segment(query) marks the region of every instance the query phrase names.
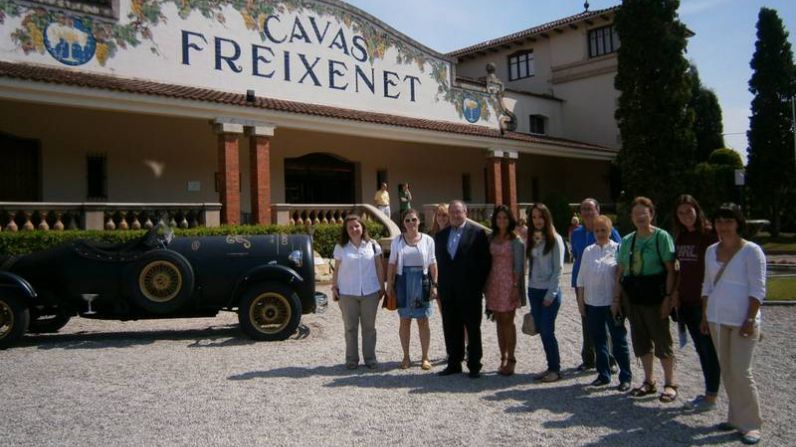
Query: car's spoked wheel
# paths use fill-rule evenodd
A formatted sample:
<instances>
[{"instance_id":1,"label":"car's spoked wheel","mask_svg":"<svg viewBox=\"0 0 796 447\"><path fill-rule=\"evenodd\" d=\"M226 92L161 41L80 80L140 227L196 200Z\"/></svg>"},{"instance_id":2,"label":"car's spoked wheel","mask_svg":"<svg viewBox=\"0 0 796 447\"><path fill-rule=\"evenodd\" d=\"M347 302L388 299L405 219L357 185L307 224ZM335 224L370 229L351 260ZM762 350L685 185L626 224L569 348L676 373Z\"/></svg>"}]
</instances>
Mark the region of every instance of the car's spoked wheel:
<instances>
[{"instance_id":1,"label":"car's spoked wheel","mask_svg":"<svg viewBox=\"0 0 796 447\"><path fill-rule=\"evenodd\" d=\"M178 267L169 261L159 260L147 264L142 270L139 276L139 286L142 294L148 299L155 302L161 303L170 301L179 293L182 288L183 282L182 276Z\"/></svg>"},{"instance_id":2,"label":"car's spoked wheel","mask_svg":"<svg viewBox=\"0 0 796 447\"><path fill-rule=\"evenodd\" d=\"M28 329L29 319L29 310L22 301L14 296L0 296L0 349L7 348L20 339Z\"/></svg>"},{"instance_id":3,"label":"car's spoked wheel","mask_svg":"<svg viewBox=\"0 0 796 447\"><path fill-rule=\"evenodd\" d=\"M159 314L166 314L176 311L189 301L194 292L194 273L188 260L178 253L170 250L160 249L147 252L125 272L125 280L130 286L131 296L135 304L146 311Z\"/></svg>"},{"instance_id":4,"label":"car's spoked wheel","mask_svg":"<svg viewBox=\"0 0 796 447\"><path fill-rule=\"evenodd\" d=\"M238 313L242 331L255 340L284 340L296 331L301 317L301 303L298 297L289 286L273 282L256 284L250 287L243 296L239 305Z\"/></svg>"},{"instance_id":5,"label":"car's spoked wheel","mask_svg":"<svg viewBox=\"0 0 796 447\"><path fill-rule=\"evenodd\" d=\"M266 334L274 334L285 328L290 321L292 312L286 297L274 292L266 292L256 297L252 302L249 309L250 317L254 327L258 330Z\"/></svg>"}]
</instances>

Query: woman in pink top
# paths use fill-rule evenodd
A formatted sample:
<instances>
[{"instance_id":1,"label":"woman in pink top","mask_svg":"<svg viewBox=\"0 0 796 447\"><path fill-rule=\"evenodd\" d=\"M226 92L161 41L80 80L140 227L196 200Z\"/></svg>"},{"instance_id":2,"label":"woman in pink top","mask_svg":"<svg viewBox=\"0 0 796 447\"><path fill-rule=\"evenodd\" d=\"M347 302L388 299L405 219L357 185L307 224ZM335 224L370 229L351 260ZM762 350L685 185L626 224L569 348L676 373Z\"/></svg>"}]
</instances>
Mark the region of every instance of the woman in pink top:
<instances>
[{"instance_id":1,"label":"woman in pink top","mask_svg":"<svg viewBox=\"0 0 796 447\"><path fill-rule=\"evenodd\" d=\"M515 354L516 340L516 328L514 322L516 309L522 305L524 286L524 245L514 231L516 226L516 221L510 209L504 205L499 205L495 210L492 217L492 232L490 243L490 252L492 259L491 269L486 284L486 308L493 313L496 324L499 348L501 353L501 363L498 369L499 374L508 376L514 373L516 362Z\"/></svg>"}]
</instances>

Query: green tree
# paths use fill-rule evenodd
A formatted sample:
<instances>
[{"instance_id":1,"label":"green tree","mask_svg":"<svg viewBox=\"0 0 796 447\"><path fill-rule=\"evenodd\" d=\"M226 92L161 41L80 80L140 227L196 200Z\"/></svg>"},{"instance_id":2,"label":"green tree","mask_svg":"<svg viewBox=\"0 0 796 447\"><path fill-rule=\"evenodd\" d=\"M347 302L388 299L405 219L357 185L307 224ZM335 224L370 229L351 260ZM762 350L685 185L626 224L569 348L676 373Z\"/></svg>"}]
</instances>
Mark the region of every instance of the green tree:
<instances>
[{"instance_id":1,"label":"green tree","mask_svg":"<svg viewBox=\"0 0 796 447\"><path fill-rule=\"evenodd\" d=\"M707 160L696 165L694 172L694 194L698 199L702 207L707 213L711 213L722 203L736 199L738 192L735 183L735 170L743 167L743 163L739 154L731 149L721 148L712 152Z\"/></svg>"},{"instance_id":2,"label":"green tree","mask_svg":"<svg viewBox=\"0 0 796 447\"><path fill-rule=\"evenodd\" d=\"M615 26L621 40L615 86L620 92L616 117L621 134L622 146L618 155L618 161L624 193L622 200L626 202L639 195L648 196L656 202L660 224L664 224L678 195L687 191L693 165L696 140L693 129L694 111L688 106L691 98L691 85L688 75L689 64L684 57L688 29L677 18L678 0L625 0L616 15Z\"/></svg>"},{"instance_id":3,"label":"green tree","mask_svg":"<svg viewBox=\"0 0 796 447\"><path fill-rule=\"evenodd\" d=\"M754 96L752 103L752 115L750 120L747 177L753 211L770 220L770 231L774 237L781 231L783 213L793 205L796 192L796 169L794 165L794 148L791 113L791 101L794 95L794 70L792 49L784 26L775 9L761 8L758 18L755 52L751 62L753 74L749 83L750 91Z\"/></svg>"},{"instance_id":4,"label":"green tree","mask_svg":"<svg viewBox=\"0 0 796 447\"><path fill-rule=\"evenodd\" d=\"M722 117L722 113L717 96L713 91L703 86L696 67L692 64L689 71L689 76L691 83L692 95L689 106L694 112L694 130L696 141L695 163L705 162L714 150L724 147Z\"/></svg>"}]
</instances>

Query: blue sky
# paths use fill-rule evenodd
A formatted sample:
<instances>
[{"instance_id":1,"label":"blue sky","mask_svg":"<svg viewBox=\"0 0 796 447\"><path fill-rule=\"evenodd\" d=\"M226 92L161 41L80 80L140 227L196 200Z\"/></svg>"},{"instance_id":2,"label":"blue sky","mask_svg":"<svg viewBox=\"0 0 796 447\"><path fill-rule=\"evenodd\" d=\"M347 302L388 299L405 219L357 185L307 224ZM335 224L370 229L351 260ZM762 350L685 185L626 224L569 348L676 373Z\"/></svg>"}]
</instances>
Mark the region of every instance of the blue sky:
<instances>
[{"instance_id":1,"label":"blue sky","mask_svg":"<svg viewBox=\"0 0 796 447\"><path fill-rule=\"evenodd\" d=\"M752 97L748 90L748 82L751 76L750 62L754 51L757 15L762 6L776 9L790 34L789 40L794 47L796 27L796 0L681 0L680 18L696 35L689 41L687 57L697 65L703 84L715 91L721 103L726 145L744 154L747 144L745 133L748 128L749 109ZM507 0L492 2L477 0L346 0L423 44L440 52L447 52L575 14L583 11L583 0ZM591 11L620 4L620 0L594 0L589 2Z\"/></svg>"}]
</instances>

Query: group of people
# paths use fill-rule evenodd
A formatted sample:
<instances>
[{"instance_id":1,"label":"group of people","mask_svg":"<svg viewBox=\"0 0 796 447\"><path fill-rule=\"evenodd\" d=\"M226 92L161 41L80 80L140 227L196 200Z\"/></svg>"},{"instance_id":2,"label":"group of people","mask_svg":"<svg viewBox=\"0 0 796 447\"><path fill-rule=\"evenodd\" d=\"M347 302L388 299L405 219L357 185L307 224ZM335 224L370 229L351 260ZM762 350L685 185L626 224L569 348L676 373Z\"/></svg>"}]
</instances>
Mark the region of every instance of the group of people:
<instances>
[{"instance_id":1,"label":"group of people","mask_svg":"<svg viewBox=\"0 0 796 447\"><path fill-rule=\"evenodd\" d=\"M391 219L392 215L390 197L387 182L381 182L374 196L374 205L383 213ZM406 210L412 208L411 204L412 196L409 183L402 183L398 185L399 211L399 215L402 216Z\"/></svg>"},{"instance_id":2,"label":"group of people","mask_svg":"<svg viewBox=\"0 0 796 447\"><path fill-rule=\"evenodd\" d=\"M655 207L650 198L638 197L632 202L631 217L635 230L621 238L608 217L600 215L599 201L588 197L579 205L582 224L570 232L573 260L572 281L583 326L582 372L595 368L598 376L588 385L595 388L607 387L618 372L617 390L638 398L657 394L660 401L668 404L679 398L670 323L672 319L689 332L699 358L706 391L685 404L696 412L715 409L720 383L724 382L730 413L719 429L737 430L746 444L759 443L761 423L758 394L751 370L753 352L759 338L760 306L765 296L765 257L760 246L742 238L746 222L737 204L722 205L708 221L695 198L685 194L676 201L674 235L654 225ZM556 231L550 209L539 202L529 207L527 236L518 231L518 222L509 207L497 205L491 219L491 235L467 220L467 205L460 200L436 208L430 236L419 231L419 214L410 207L401 214L402 235L392 242L386 275L380 246L371 239L358 216L348 215L335 251L334 298L339 301L346 333L346 367L353 369L359 365L357 332L361 325L365 366L375 369L376 314L381 296L392 297L397 302L403 358L401 368L412 367L409 351L411 320L417 320L422 355L419 367L429 371L429 318L437 299L441 313L448 362L439 376L463 373L465 359L469 378L480 378L482 354L481 327L484 311L495 321L501 361L496 371L501 375L513 375L517 364L515 313L527 303L546 358L546 369L534 378L542 383L562 380L561 365L555 323L562 301L561 281L565 249L563 239ZM642 361L643 381L633 388L626 319L629 323L634 355ZM657 383L654 373L654 358L659 358L664 374L662 386Z\"/></svg>"}]
</instances>

